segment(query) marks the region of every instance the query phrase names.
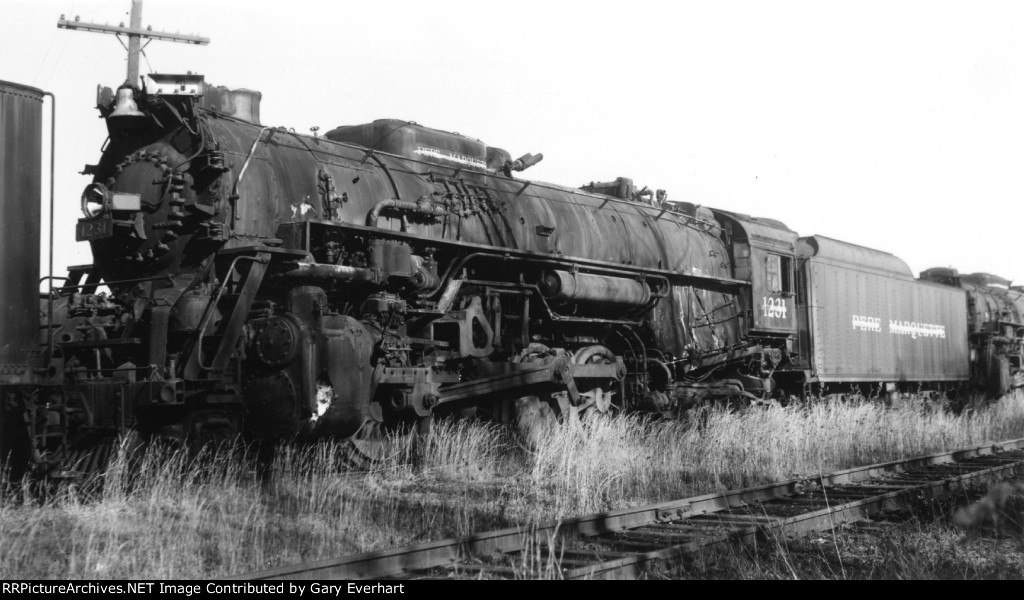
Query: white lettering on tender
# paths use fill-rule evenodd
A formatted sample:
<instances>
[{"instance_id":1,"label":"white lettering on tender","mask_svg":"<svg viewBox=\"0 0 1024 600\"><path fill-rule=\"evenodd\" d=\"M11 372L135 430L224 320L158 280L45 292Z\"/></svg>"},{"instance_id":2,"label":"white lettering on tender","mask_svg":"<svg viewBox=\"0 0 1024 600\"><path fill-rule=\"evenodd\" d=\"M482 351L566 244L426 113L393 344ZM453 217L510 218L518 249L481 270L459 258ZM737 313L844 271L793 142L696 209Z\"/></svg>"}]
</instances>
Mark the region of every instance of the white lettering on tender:
<instances>
[{"instance_id":1,"label":"white lettering on tender","mask_svg":"<svg viewBox=\"0 0 1024 600\"><path fill-rule=\"evenodd\" d=\"M909 335L912 339L923 338L936 338L945 339L946 335L945 326L935 324L889 319L887 331L891 334L900 335ZM859 331L882 332L882 320L877 317L858 315L852 315L852 329Z\"/></svg>"},{"instance_id":2,"label":"white lettering on tender","mask_svg":"<svg viewBox=\"0 0 1024 600\"><path fill-rule=\"evenodd\" d=\"M881 319L877 317L873 317L858 315L852 315L852 326L854 330L878 332L882 332L881 323Z\"/></svg>"},{"instance_id":3,"label":"white lettering on tender","mask_svg":"<svg viewBox=\"0 0 1024 600\"><path fill-rule=\"evenodd\" d=\"M938 338L945 339L946 335L945 326L934 324L905 321L891 320L890 318L888 325L890 333L900 335L909 335L913 340L919 337Z\"/></svg>"}]
</instances>

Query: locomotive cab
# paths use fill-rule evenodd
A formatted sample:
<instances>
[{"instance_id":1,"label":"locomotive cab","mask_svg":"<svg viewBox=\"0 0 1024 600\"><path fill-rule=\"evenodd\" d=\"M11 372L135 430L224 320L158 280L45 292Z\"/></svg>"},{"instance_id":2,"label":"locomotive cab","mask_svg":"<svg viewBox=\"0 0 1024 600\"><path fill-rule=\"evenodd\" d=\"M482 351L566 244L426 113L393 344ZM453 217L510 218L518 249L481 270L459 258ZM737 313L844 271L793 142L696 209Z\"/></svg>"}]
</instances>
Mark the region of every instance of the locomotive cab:
<instances>
[{"instance_id":1,"label":"locomotive cab","mask_svg":"<svg viewBox=\"0 0 1024 600\"><path fill-rule=\"evenodd\" d=\"M798 306L795 249L797 234L781 222L716 209L712 211L716 220L722 224L721 236L728 253L724 259L731 264L733 277L737 280L749 282L749 286L735 297L743 317L740 334L752 348L757 349L758 363L750 366L739 377L749 389L759 389L763 396L770 395L780 384L778 371L793 369L796 345Z\"/></svg>"},{"instance_id":2,"label":"locomotive cab","mask_svg":"<svg viewBox=\"0 0 1024 600\"><path fill-rule=\"evenodd\" d=\"M722 211L715 211L716 216L723 224L734 268L734 278L751 282L750 295L743 297L745 311L749 318L748 331L749 335L785 339L791 339L795 336L797 319L797 290L795 274L795 243L798 236L781 222Z\"/></svg>"}]
</instances>

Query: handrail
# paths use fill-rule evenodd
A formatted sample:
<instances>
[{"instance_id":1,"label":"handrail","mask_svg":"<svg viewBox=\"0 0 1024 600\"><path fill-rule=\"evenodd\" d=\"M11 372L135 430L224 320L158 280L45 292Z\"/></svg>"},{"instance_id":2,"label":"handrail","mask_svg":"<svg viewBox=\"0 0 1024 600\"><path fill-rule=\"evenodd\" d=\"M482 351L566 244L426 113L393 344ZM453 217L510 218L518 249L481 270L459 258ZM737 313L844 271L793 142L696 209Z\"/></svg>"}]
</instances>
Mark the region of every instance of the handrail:
<instances>
[{"instance_id":1,"label":"handrail","mask_svg":"<svg viewBox=\"0 0 1024 600\"><path fill-rule=\"evenodd\" d=\"M265 126L259 131L250 148L247 156L235 180L229 200L233 203L233 220L239 220L240 216L237 210L236 202L238 198L238 187L249 165L257 147L264 133L268 130L275 129L271 126Z\"/></svg>"}]
</instances>

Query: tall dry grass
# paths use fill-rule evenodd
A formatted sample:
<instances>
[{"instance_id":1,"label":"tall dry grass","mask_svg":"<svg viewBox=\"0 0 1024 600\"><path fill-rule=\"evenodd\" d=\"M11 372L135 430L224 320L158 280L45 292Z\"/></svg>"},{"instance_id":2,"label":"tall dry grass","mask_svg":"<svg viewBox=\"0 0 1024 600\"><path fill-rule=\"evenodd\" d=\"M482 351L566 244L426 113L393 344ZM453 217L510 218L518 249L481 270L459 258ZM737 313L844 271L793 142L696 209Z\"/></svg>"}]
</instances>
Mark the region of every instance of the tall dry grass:
<instances>
[{"instance_id":1,"label":"tall dry grass","mask_svg":"<svg viewBox=\"0 0 1024 600\"><path fill-rule=\"evenodd\" d=\"M397 439L370 472L346 472L343 450L335 443L281 447L266 480L259 479L253 461L240 449L201 454L147 452L129 462L126 452L111 464L102 493L93 497L67 486L51 493L44 503L31 494L0 496L0 578L176 578L217 576L526 523L811 474L1024 435L1024 396L1014 395L984 409L956 414L934 404L907 401L888 406L879 403L830 401L736 412L709 408L691 423L655 421L631 416L589 418L537 425L527 434L475 421L441 422L414 445Z\"/></svg>"},{"instance_id":2,"label":"tall dry grass","mask_svg":"<svg viewBox=\"0 0 1024 600\"><path fill-rule=\"evenodd\" d=\"M834 399L734 412L719 408L706 409L691 422L653 421L640 417L593 417L561 427L542 426L534 432L535 450L527 464L533 484L546 490L553 513L560 516L754 485L760 483L827 472L1016 437L1024 436L1024 396L1017 393L983 409L954 413L942 404L917 400L902 400L891 405L867 400L841 401Z\"/></svg>"},{"instance_id":3,"label":"tall dry grass","mask_svg":"<svg viewBox=\"0 0 1024 600\"><path fill-rule=\"evenodd\" d=\"M110 464L100 496L88 498L73 486L62 486L41 502L35 492L0 497L1 578L114 578L195 578L242 573L300 561L394 546L447 534L477 530L492 525L499 510L470 482L485 482L503 468L501 464L503 434L496 427L466 422L441 423L423 443L412 445L396 439L386 457L369 472L348 473L345 450L337 443L282 447L277 451L268 481L258 478L255 460L239 447L191 455L187 452L151 450L137 456L122 451Z\"/></svg>"}]
</instances>

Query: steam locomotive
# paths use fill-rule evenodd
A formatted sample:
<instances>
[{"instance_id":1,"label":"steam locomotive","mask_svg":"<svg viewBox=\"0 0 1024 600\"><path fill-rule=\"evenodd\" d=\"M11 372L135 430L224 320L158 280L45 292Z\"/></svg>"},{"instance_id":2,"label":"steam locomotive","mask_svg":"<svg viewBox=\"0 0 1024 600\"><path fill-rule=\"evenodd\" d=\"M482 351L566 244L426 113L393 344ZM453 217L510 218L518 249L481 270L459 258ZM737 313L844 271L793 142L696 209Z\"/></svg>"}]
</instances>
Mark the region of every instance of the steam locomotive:
<instances>
[{"instance_id":1,"label":"steam locomotive","mask_svg":"<svg viewBox=\"0 0 1024 600\"><path fill-rule=\"evenodd\" d=\"M259 440L342 438L370 458L387 433L417 431L439 416L462 413L509 423L525 407L542 407L556 414L648 410L672 417L702 402L743 399L755 401L832 391L864 393L985 387L993 397L1024 383L1024 290L998 278L932 268L915 279L904 262L890 254L821 236L801 237L779 221L679 202L622 178L570 188L515 177L543 157L529 154L519 158L472 138L394 119L338 128L316 137L259 123L260 93L216 87L190 75L152 75L150 87L102 88L97 103L110 135L98 162L84 168L94 178L81 195L76 237L91 244L93 264L73 267L38 297L42 91L0 81L3 305L0 369L3 404L0 451L13 464L75 475L96 466L101 442L130 429L144 436L202 443L243 436Z\"/></svg>"}]
</instances>

